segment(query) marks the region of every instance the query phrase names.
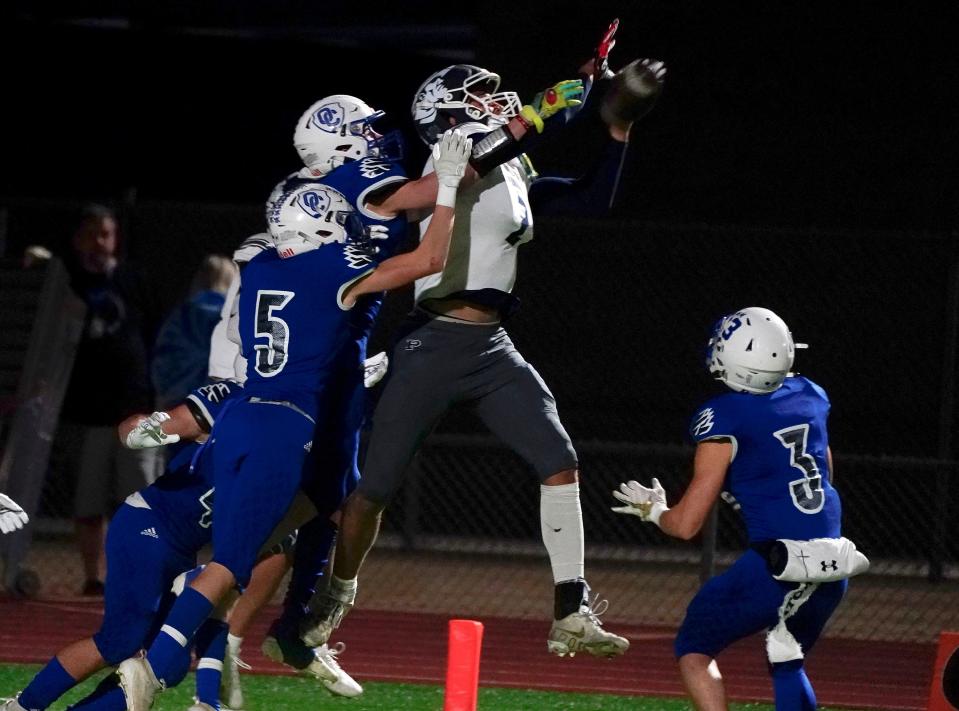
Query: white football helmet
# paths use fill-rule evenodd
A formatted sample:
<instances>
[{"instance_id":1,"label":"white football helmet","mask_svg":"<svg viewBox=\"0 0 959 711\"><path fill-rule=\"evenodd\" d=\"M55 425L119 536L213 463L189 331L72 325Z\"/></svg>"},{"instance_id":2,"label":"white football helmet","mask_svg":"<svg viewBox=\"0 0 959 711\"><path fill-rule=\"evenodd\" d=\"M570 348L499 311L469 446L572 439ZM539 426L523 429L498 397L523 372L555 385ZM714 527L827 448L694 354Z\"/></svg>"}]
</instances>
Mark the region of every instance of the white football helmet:
<instances>
[{"instance_id":1,"label":"white football helmet","mask_svg":"<svg viewBox=\"0 0 959 711\"><path fill-rule=\"evenodd\" d=\"M347 162L373 156L393 161L402 160L402 141L398 130L382 136L373 130L372 124L385 115L383 111L375 111L360 99L347 95L331 95L316 102L307 109L298 121L294 135L294 145L304 164L314 176L324 175Z\"/></svg>"},{"instance_id":2,"label":"white football helmet","mask_svg":"<svg viewBox=\"0 0 959 711\"><path fill-rule=\"evenodd\" d=\"M515 92L498 91L501 80L499 75L477 66L465 64L460 64L447 67L431 75L418 89L411 108L411 113L420 137L430 146L451 126L449 119L453 118L458 125L472 121L489 125L492 121L504 123L521 111L521 102Z\"/></svg>"},{"instance_id":3,"label":"white football helmet","mask_svg":"<svg viewBox=\"0 0 959 711\"><path fill-rule=\"evenodd\" d=\"M773 392L781 386L792 368L796 348L792 335L784 321L772 311L758 307L749 307L724 317L717 322L707 346L706 364L709 371L734 391L761 394Z\"/></svg>"},{"instance_id":4,"label":"white football helmet","mask_svg":"<svg viewBox=\"0 0 959 711\"><path fill-rule=\"evenodd\" d=\"M347 200L341 193L325 185L314 183L301 186L284 194L274 205L268 216L269 229L276 249L282 258L292 257L302 253L314 250L326 244L346 242L350 239L361 239L366 231L364 225Z\"/></svg>"}]
</instances>

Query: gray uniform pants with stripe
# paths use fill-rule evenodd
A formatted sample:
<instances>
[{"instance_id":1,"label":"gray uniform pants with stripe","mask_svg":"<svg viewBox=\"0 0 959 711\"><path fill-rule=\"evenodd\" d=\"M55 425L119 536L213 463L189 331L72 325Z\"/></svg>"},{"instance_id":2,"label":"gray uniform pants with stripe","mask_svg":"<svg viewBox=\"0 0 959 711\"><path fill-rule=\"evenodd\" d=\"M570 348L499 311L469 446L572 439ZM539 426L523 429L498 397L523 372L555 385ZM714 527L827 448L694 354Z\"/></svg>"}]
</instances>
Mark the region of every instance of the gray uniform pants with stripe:
<instances>
[{"instance_id":1,"label":"gray uniform pants with stripe","mask_svg":"<svg viewBox=\"0 0 959 711\"><path fill-rule=\"evenodd\" d=\"M457 403L469 403L491 431L531 465L542 481L561 471L577 468L577 457L569 437L560 421L553 395L535 369L524 360L501 325L477 325L433 319L417 312L408 318L394 347L384 391L373 416L373 425L364 467L358 489L368 500L387 503L400 485L406 468L419 446L448 408Z\"/></svg>"}]
</instances>

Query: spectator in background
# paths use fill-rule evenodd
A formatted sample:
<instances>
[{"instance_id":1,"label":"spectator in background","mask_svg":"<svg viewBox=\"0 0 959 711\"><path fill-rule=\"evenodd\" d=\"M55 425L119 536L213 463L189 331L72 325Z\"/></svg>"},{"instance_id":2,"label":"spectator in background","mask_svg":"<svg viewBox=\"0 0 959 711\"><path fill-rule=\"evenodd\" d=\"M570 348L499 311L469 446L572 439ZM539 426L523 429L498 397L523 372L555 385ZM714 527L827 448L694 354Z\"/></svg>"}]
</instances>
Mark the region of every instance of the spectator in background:
<instances>
[{"instance_id":1,"label":"spectator in background","mask_svg":"<svg viewBox=\"0 0 959 711\"><path fill-rule=\"evenodd\" d=\"M127 496L156 479L158 458L154 450L127 450L120 445L115 432L116 424L132 413L152 410L153 400L147 371L148 355L137 301L138 279L119 255L118 223L113 212L100 204L85 207L65 259L74 291L87 305L86 319L62 410L58 438L64 463L76 476L74 513L77 537L86 578L82 594L93 595L102 594L101 567L107 515Z\"/></svg>"},{"instance_id":2,"label":"spectator in background","mask_svg":"<svg viewBox=\"0 0 959 711\"><path fill-rule=\"evenodd\" d=\"M175 308L162 325L156 341L151 369L152 382L156 393L158 409L166 409L184 400L188 393L206 382L207 378L211 334L219 320L228 289L237 269L230 258L218 255L207 255L194 275L188 299Z\"/></svg>"}]
</instances>

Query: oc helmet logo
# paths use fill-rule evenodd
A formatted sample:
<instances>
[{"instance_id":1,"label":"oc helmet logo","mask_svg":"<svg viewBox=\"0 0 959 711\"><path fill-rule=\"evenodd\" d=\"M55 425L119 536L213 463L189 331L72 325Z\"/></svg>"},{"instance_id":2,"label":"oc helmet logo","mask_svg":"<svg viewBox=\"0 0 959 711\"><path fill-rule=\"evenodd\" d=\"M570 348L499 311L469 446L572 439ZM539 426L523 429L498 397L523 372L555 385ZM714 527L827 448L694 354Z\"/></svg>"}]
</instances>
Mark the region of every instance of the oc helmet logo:
<instances>
[{"instance_id":1,"label":"oc helmet logo","mask_svg":"<svg viewBox=\"0 0 959 711\"><path fill-rule=\"evenodd\" d=\"M296 204L311 217L318 220L329 208L331 200L329 193L324 190L313 190L305 191L299 194L296 199Z\"/></svg>"},{"instance_id":2,"label":"oc helmet logo","mask_svg":"<svg viewBox=\"0 0 959 711\"><path fill-rule=\"evenodd\" d=\"M321 106L313 113L312 122L316 127L326 132L333 133L337 131L344 121L344 107L338 102L331 102Z\"/></svg>"}]
</instances>

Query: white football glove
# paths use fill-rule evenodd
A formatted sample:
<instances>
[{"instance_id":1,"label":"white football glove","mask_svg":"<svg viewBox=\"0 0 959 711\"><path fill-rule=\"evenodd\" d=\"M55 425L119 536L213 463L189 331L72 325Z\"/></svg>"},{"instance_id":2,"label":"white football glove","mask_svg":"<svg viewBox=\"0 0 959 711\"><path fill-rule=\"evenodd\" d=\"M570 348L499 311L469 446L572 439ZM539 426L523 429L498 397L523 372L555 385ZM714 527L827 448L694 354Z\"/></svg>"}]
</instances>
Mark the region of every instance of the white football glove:
<instances>
[{"instance_id":1,"label":"white football glove","mask_svg":"<svg viewBox=\"0 0 959 711\"><path fill-rule=\"evenodd\" d=\"M370 239L389 239L389 229L384 225L371 225L368 230Z\"/></svg>"},{"instance_id":2,"label":"white football glove","mask_svg":"<svg viewBox=\"0 0 959 711\"><path fill-rule=\"evenodd\" d=\"M388 369L389 361L388 355L384 351L368 358L364 362L364 384L365 388L371 388L381 381L385 375Z\"/></svg>"},{"instance_id":3,"label":"white football glove","mask_svg":"<svg viewBox=\"0 0 959 711\"><path fill-rule=\"evenodd\" d=\"M438 183L438 191L436 204L451 207L455 205L456 190L464 174L472 149L472 140L457 129L451 129L446 131L437 143L433 146L432 153L434 168Z\"/></svg>"},{"instance_id":4,"label":"white football glove","mask_svg":"<svg viewBox=\"0 0 959 711\"><path fill-rule=\"evenodd\" d=\"M157 447L175 443L180 440L179 435L163 433L162 424L170 419L168 412L158 411L140 420L127 436L125 442L127 449L141 449Z\"/></svg>"},{"instance_id":5,"label":"white football glove","mask_svg":"<svg viewBox=\"0 0 959 711\"><path fill-rule=\"evenodd\" d=\"M28 516L22 508L8 496L0 493L0 533L5 534L21 529L29 520Z\"/></svg>"},{"instance_id":6,"label":"white football glove","mask_svg":"<svg viewBox=\"0 0 959 711\"><path fill-rule=\"evenodd\" d=\"M665 491L657 478L652 478L652 488L648 488L633 480L620 484L620 490L612 492L613 496L626 506L611 507L614 512L639 516L643 521L652 522L658 525L661 516L667 509Z\"/></svg>"}]
</instances>

